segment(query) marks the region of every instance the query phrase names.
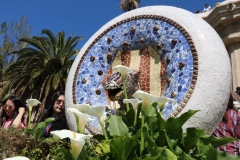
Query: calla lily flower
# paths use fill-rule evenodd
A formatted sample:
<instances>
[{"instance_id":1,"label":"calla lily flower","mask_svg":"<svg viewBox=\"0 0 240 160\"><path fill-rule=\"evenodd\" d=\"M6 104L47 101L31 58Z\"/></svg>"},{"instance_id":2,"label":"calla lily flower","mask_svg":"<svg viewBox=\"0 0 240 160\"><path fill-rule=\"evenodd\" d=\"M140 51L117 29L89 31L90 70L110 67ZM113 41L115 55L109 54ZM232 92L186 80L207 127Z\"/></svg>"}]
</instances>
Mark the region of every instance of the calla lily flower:
<instances>
[{"instance_id":1,"label":"calla lily flower","mask_svg":"<svg viewBox=\"0 0 240 160\"><path fill-rule=\"evenodd\" d=\"M142 108L145 112L147 106L152 103L156 101L156 97L153 96L146 92L139 90L137 91L133 94L134 99L135 98L138 98L142 100Z\"/></svg>"},{"instance_id":2,"label":"calla lily flower","mask_svg":"<svg viewBox=\"0 0 240 160\"><path fill-rule=\"evenodd\" d=\"M29 108L29 111L32 111L32 107L36 106L42 103L40 102L36 99L28 99L26 100L26 104Z\"/></svg>"},{"instance_id":3,"label":"calla lily flower","mask_svg":"<svg viewBox=\"0 0 240 160\"><path fill-rule=\"evenodd\" d=\"M175 103L177 102L173 99L162 96L157 98L156 97L156 102L158 102L158 105L161 110L167 102L172 102L173 105L177 104Z\"/></svg>"},{"instance_id":4,"label":"calla lily flower","mask_svg":"<svg viewBox=\"0 0 240 160\"><path fill-rule=\"evenodd\" d=\"M71 108L75 108L79 110L80 112L87 113L87 111L91 109L91 106L88 104L69 104L67 105Z\"/></svg>"},{"instance_id":5,"label":"calla lily flower","mask_svg":"<svg viewBox=\"0 0 240 160\"><path fill-rule=\"evenodd\" d=\"M104 123L105 111L106 107L104 106L91 106L88 104L69 104L69 107L78 109L81 112L89 114L89 115L97 117L101 123Z\"/></svg>"},{"instance_id":6,"label":"calla lily flower","mask_svg":"<svg viewBox=\"0 0 240 160\"><path fill-rule=\"evenodd\" d=\"M71 143L71 152L74 159L77 160L78 157L81 152L83 147L85 143L85 140L90 138L93 136L91 135L87 135L74 132L73 132L69 130L60 130L58 131L53 131L49 132L53 135L53 139L60 139L69 138Z\"/></svg>"},{"instance_id":7,"label":"calla lily flower","mask_svg":"<svg viewBox=\"0 0 240 160\"><path fill-rule=\"evenodd\" d=\"M137 98L133 98L131 99L124 99L123 102L124 104L129 103L131 103L134 110L136 113L137 107L138 109L138 104L141 103L141 102L142 101Z\"/></svg>"},{"instance_id":8,"label":"calla lily flower","mask_svg":"<svg viewBox=\"0 0 240 160\"><path fill-rule=\"evenodd\" d=\"M132 73L133 70L125 66L121 65L117 65L113 67L113 69L112 67L113 71L120 72L122 77L125 77L128 73Z\"/></svg>"},{"instance_id":9,"label":"calla lily flower","mask_svg":"<svg viewBox=\"0 0 240 160\"><path fill-rule=\"evenodd\" d=\"M6 158L3 160L31 160L29 158L21 156L18 156L14 157Z\"/></svg>"},{"instance_id":10,"label":"calla lily flower","mask_svg":"<svg viewBox=\"0 0 240 160\"><path fill-rule=\"evenodd\" d=\"M72 112L74 115L76 119L77 127L80 133L84 133L86 123L89 121L90 116L88 114L80 112L78 109L74 108L69 108L68 107L67 112Z\"/></svg>"}]
</instances>

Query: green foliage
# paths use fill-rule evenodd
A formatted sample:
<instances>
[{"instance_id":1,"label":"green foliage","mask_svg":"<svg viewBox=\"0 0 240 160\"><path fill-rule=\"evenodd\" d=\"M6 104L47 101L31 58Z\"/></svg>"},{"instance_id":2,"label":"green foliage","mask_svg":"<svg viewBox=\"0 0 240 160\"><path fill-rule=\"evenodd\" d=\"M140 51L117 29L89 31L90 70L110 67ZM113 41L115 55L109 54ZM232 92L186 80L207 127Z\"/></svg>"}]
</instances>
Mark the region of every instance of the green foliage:
<instances>
[{"instance_id":1,"label":"green foliage","mask_svg":"<svg viewBox=\"0 0 240 160\"><path fill-rule=\"evenodd\" d=\"M119 116L117 116L111 115L109 119L108 118L107 123L109 123L109 127L108 125L109 131L111 136L120 136L125 135L128 131L128 129L125 123L123 122L121 117Z\"/></svg>"},{"instance_id":2,"label":"green foliage","mask_svg":"<svg viewBox=\"0 0 240 160\"><path fill-rule=\"evenodd\" d=\"M141 116L137 117L137 122L134 126L132 120L135 113L130 110L124 117L115 116L111 115L107 122L109 126L107 129L108 133L108 140L104 140L102 136L97 135L93 137L99 141L96 145L87 140L77 160L112 160L110 159L119 160L169 160L167 159L176 160L224 160L239 159L240 157L217 151L215 148L235 140L234 138L223 138L219 139L205 134L205 131L195 128L187 128L185 133L182 129L182 126L190 117L194 115L197 111L190 110L187 112L176 118L170 118L165 121L157 110L155 105L150 105ZM21 135L21 140L28 142L21 147L21 152L17 151L17 155L22 155L34 160L41 159L67 159L71 160L72 158L69 140L55 141L51 138L47 139L41 139L40 132L42 135L43 130L54 118L50 118L38 124L28 133L30 133L29 137L24 139L24 136ZM145 116L143 125L140 124ZM9 157L11 154L3 156L0 154L3 157ZM0 147L5 144L0 142ZM142 142L142 134L144 138ZM141 147L143 143L143 150ZM127 124L132 124L132 125L125 125ZM10 144L16 146L16 144Z\"/></svg>"},{"instance_id":3,"label":"green foliage","mask_svg":"<svg viewBox=\"0 0 240 160\"><path fill-rule=\"evenodd\" d=\"M54 121L55 118L51 117L49 118L48 118L43 122L41 122L34 126L33 129L28 129L28 132L32 132L30 133L37 139L41 139L45 138L43 136L44 129L48 126L47 125L53 121Z\"/></svg>"},{"instance_id":4,"label":"green foliage","mask_svg":"<svg viewBox=\"0 0 240 160\"><path fill-rule=\"evenodd\" d=\"M16 60L16 56L14 53L15 50L18 50L23 48L26 47L26 43L22 43L18 42L19 39L25 37L31 37L31 32L32 28L28 26L28 18L23 16L22 15L19 22L13 20L9 23L8 23L5 21L1 23L0 30L0 80L5 80L5 77L3 77L3 72L5 67L10 63L15 61Z\"/></svg>"},{"instance_id":5,"label":"green foliage","mask_svg":"<svg viewBox=\"0 0 240 160\"><path fill-rule=\"evenodd\" d=\"M137 123L133 126L133 118L135 113L130 110L121 118L117 116L112 116L107 120L108 126L108 140L100 140L96 147L96 150L99 155L100 159L133 160L131 159L138 160L142 159L149 160L169 159L193 160L197 159L200 160L209 160L228 159L234 157L234 156L228 154L224 154L216 150L217 147L236 140L233 138L225 138L219 139L205 134L205 131L195 128L187 128L185 133L183 132L182 127L186 121L198 111L190 110L176 118L170 118L165 121L157 110L157 105L153 104L148 106L141 116L137 116ZM143 126L141 123L143 117L145 116ZM141 134L144 138L144 141L141 141ZM143 144L143 151L139 148ZM125 130L127 126L128 130Z\"/></svg>"},{"instance_id":6,"label":"green foliage","mask_svg":"<svg viewBox=\"0 0 240 160\"><path fill-rule=\"evenodd\" d=\"M17 50L15 53L17 56L16 62L11 64L7 66L3 74L8 82L4 88L1 97L3 99L8 96L12 89L16 91L15 95L23 100L28 99L33 93L34 98L39 100L44 105L54 92L61 90L65 90L65 84L67 79L68 73L74 60L73 57L80 51L75 48L78 43L83 37L78 36L74 37L71 35L66 39L64 31L60 32L55 36L50 30L44 29L41 31L42 36L34 36L28 39L27 37L19 39L19 42L28 44L28 46L24 48ZM41 110L44 107L40 107Z\"/></svg>"},{"instance_id":7,"label":"green foliage","mask_svg":"<svg viewBox=\"0 0 240 160\"><path fill-rule=\"evenodd\" d=\"M15 129L13 128L8 129L10 130L0 129L0 159L2 159L19 155L19 156L23 156L27 157L32 160L37 160L58 159L66 159L66 152L64 151L69 151L70 147L70 146L68 141L57 141L57 142L50 138L48 139L41 140L37 139L33 136L24 130Z\"/></svg>"},{"instance_id":8,"label":"green foliage","mask_svg":"<svg viewBox=\"0 0 240 160\"><path fill-rule=\"evenodd\" d=\"M40 159L42 152L42 150L38 148L37 148L33 150L24 150L23 153L26 157L31 157L32 160L35 160Z\"/></svg>"}]
</instances>

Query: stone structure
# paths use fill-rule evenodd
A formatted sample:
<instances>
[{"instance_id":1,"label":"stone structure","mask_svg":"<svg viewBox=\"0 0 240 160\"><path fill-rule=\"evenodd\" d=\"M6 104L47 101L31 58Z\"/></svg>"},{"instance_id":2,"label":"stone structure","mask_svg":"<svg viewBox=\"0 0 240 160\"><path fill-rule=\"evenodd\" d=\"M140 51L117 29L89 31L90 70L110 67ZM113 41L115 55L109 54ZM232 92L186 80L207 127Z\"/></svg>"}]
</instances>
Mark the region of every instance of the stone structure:
<instances>
[{"instance_id":1,"label":"stone structure","mask_svg":"<svg viewBox=\"0 0 240 160\"><path fill-rule=\"evenodd\" d=\"M189 12L180 8L167 6L150 6L137 9L123 14L115 18L106 24L93 35L82 48L80 52L77 56L73 64L68 77L66 89L66 109L68 103L89 103L94 106L101 105L109 105L109 99L102 85L106 83L107 75L112 73L112 66L121 64L140 71L139 83L142 90L157 96L162 95L166 97L172 98L177 101L177 105L165 104L164 118L175 117L181 115L190 109L201 110L185 123L184 128L195 127L203 129L210 133L213 131L220 121L226 109L230 91L231 81L231 68L229 58L224 45L221 39L214 29L204 20ZM76 124L74 116L70 113L66 113L70 129L76 130ZM93 126L97 127L97 120L90 122Z\"/></svg>"},{"instance_id":2,"label":"stone structure","mask_svg":"<svg viewBox=\"0 0 240 160\"><path fill-rule=\"evenodd\" d=\"M225 1L218 3L214 6L212 10L203 13L197 14L199 16L205 20L214 28L221 38L228 52L230 60L231 60L232 76L232 88L234 91L238 85L239 88L240 84L240 0L225 0Z\"/></svg>"}]
</instances>

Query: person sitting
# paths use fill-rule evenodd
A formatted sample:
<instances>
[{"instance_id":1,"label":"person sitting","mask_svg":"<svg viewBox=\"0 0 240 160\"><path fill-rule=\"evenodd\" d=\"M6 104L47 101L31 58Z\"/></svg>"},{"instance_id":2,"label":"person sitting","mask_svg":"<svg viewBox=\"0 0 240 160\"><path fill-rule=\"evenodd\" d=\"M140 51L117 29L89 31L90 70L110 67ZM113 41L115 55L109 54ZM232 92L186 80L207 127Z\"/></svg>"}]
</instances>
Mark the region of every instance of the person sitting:
<instances>
[{"instance_id":1,"label":"person sitting","mask_svg":"<svg viewBox=\"0 0 240 160\"><path fill-rule=\"evenodd\" d=\"M65 99L64 92L60 91L59 91L55 93L54 94L51 99L50 104L50 105L47 109L47 110L44 114L43 120L47 119L48 118L53 117L55 118L54 121L49 124L45 129L43 135L46 139L47 138L50 136L50 132L56 130L69 129L69 127L68 127L65 115Z\"/></svg>"},{"instance_id":2,"label":"person sitting","mask_svg":"<svg viewBox=\"0 0 240 160\"><path fill-rule=\"evenodd\" d=\"M204 7L203 12L206 12L211 10L211 7L207 4L205 4L205 9Z\"/></svg>"},{"instance_id":3,"label":"person sitting","mask_svg":"<svg viewBox=\"0 0 240 160\"><path fill-rule=\"evenodd\" d=\"M233 102L233 97L235 100L236 96L232 96L237 93L235 92L231 92L231 93L226 111L223 118L222 119L218 126L212 134L214 136L219 138L226 137L231 137L235 138L240 139L240 116L238 112L234 107ZM237 140L224 145L219 147L218 150L221 151L227 152L227 153L235 155L239 155L239 149L240 145L238 140ZM237 102L238 101L240 101L240 92L238 96Z\"/></svg>"},{"instance_id":4,"label":"person sitting","mask_svg":"<svg viewBox=\"0 0 240 160\"><path fill-rule=\"evenodd\" d=\"M3 106L1 116L1 127L2 125L5 129L9 129L9 127L20 128L26 128L26 121L23 116L24 116L25 111L26 107L25 106L19 98L14 96L10 96L10 97L3 101Z\"/></svg>"}]
</instances>

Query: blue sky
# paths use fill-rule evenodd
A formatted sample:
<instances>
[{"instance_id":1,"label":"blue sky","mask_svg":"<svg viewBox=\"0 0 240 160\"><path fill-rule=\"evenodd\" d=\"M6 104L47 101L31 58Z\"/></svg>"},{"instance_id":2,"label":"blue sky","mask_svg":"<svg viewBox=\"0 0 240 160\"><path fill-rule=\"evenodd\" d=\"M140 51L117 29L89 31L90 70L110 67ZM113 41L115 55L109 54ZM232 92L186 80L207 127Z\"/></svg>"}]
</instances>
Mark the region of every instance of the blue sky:
<instances>
[{"instance_id":1,"label":"blue sky","mask_svg":"<svg viewBox=\"0 0 240 160\"><path fill-rule=\"evenodd\" d=\"M74 36L82 36L85 38L80 41L76 49L80 49L91 36L106 23L124 12L119 9L119 4L120 0L87 0L83 1L79 0L1 0L0 7L0 24L6 20L9 25L12 19L19 21L20 17L24 16L28 17L28 22L32 29L32 35L39 36L42 29L50 29L53 33L57 34L58 32L65 31L67 38L72 32ZM205 1L201 0L141 0L141 4L140 7L159 5L178 6L191 12L195 13L196 9L202 11L206 3L207 3L212 7L219 1L215 0L211 0Z\"/></svg>"}]
</instances>

